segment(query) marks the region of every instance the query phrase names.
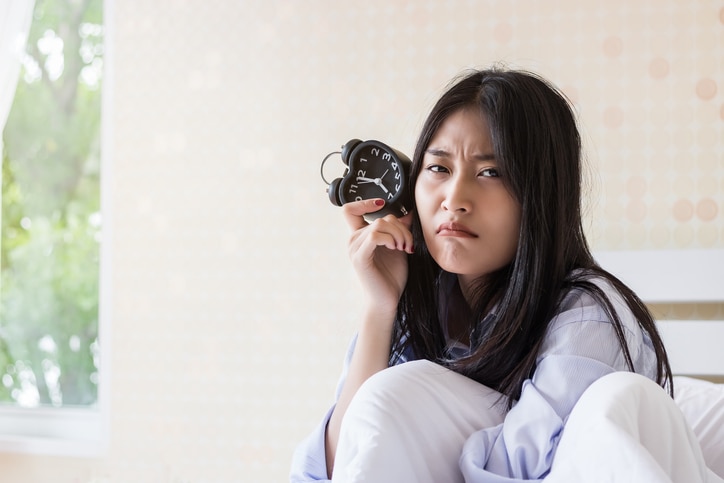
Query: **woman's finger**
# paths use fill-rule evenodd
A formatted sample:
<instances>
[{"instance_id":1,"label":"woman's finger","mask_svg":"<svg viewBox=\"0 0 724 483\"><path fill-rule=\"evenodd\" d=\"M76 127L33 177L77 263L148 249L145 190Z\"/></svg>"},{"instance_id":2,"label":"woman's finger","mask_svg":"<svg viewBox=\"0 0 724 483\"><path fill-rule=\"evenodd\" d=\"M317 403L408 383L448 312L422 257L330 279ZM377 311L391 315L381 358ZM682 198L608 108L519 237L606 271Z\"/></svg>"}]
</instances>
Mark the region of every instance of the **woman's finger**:
<instances>
[{"instance_id":1,"label":"woman's finger","mask_svg":"<svg viewBox=\"0 0 724 483\"><path fill-rule=\"evenodd\" d=\"M367 221L364 218L364 214L373 213L382 209L385 203L383 199L378 198L376 199L370 199L346 203L342 206L343 214L348 225L352 231L356 231L368 225Z\"/></svg>"},{"instance_id":2,"label":"woman's finger","mask_svg":"<svg viewBox=\"0 0 724 483\"><path fill-rule=\"evenodd\" d=\"M354 232L351 239L350 249L354 252L364 243L370 243L370 246L385 246L387 249L405 251L412 254L412 243L413 237L408 227L403 220L397 218L393 215L388 215L384 217L376 219L370 224L361 229Z\"/></svg>"},{"instance_id":3,"label":"woman's finger","mask_svg":"<svg viewBox=\"0 0 724 483\"><path fill-rule=\"evenodd\" d=\"M387 233L394 239L395 243L394 249L410 252L412 251L412 234L408 226L405 221L398 218L393 215L388 215L384 217L376 220L372 223L377 226L377 231Z\"/></svg>"}]
</instances>

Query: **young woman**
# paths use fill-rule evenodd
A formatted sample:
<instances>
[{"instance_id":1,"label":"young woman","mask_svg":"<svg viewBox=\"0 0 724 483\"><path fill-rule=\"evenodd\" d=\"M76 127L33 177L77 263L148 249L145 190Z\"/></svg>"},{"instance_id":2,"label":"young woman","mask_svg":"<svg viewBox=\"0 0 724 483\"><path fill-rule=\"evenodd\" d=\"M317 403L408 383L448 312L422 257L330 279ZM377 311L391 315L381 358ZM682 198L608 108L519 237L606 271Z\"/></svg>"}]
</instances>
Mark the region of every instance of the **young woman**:
<instances>
[{"instance_id":1,"label":"young woman","mask_svg":"<svg viewBox=\"0 0 724 483\"><path fill-rule=\"evenodd\" d=\"M664 348L649 311L630 289L596 264L586 243L581 220L581 143L573 113L565 97L540 77L526 72L493 69L472 72L456 81L439 100L426 120L416 147L410 179L414 202L414 213L403 218L388 216L367 224L363 215L381 209L384 200L369 200L344 204L343 214L352 231L348 249L367 301L361 324L347 356L335 404L316 431L296 451L291 481L390 481L473 482L538 480L550 474L566 422L582 394L596 381L609 374L623 371L641 374L669 400L661 385L672 391L672 377Z\"/></svg>"}]
</instances>

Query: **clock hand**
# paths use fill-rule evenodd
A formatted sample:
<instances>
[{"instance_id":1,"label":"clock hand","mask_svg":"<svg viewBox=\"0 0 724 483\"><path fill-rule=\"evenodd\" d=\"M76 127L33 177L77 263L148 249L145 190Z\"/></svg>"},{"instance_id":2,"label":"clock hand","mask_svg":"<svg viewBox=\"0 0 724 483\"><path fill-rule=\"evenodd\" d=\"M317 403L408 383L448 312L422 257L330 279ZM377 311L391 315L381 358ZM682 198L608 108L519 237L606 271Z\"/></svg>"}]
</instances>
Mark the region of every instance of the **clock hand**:
<instances>
[{"instance_id":1,"label":"clock hand","mask_svg":"<svg viewBox=\"0 0 724 483\"><path fill-rule=\"evenodd\" d=\"M375 180L375 183L379 185L382 188L385 193L389 193L388 189L385 186L382 182L382 178L389 172L389 169L387 169L380 177Z\"/></svg>"},{"instance_id":2,"label":"clock hand","mask_svg":"<svg viewBox=\"0 0 724 483\"><path fill-rule=\"evenodd\" d=\"M385 193L389 193L389 191L384 185L381 181L381 178L375 178L375 179L363 177L357 177L356 179L358 183L362 184L373 183L381 187L382 189ZM385 174L387 173L386 171Z\"/></svg>"}]
</instances>

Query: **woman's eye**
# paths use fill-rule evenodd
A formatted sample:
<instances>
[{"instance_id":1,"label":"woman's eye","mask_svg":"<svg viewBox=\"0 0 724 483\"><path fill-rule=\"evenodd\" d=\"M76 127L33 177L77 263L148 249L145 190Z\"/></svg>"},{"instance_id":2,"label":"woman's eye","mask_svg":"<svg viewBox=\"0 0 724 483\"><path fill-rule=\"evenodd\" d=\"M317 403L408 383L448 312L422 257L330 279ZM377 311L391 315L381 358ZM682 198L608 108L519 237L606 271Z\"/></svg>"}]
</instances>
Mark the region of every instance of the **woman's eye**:
<instances>
[{"instance_id":1,"label":"woman's eye","mask_svg":"<svg viewBox=\"0 0 724 483\"><path fill-rule=\"evenodd\" d=\"M426 169L431 172L438 173L447 173L448 169L443 166L439 165L429 165Z\"/></svg>"},{"instance_id":2,"label":"woman's eye","mask_svg":"<svg viewBox=\"0 0 724 483\"><path fill-rule=\"evenodd\" d=\"M482 170L479 174L479 176L488 177L499 177L499 174L497 168L496 168L490 167L492 168L486 168Z\"/></svg>"}]
</instances>

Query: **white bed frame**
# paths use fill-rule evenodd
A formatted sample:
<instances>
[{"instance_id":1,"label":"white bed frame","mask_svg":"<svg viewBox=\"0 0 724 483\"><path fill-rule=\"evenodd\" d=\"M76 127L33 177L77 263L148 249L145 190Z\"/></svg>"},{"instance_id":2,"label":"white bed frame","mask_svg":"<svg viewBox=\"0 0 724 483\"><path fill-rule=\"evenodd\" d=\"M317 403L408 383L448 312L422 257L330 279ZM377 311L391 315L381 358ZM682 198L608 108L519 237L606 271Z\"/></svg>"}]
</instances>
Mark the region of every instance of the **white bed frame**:
<instances>
[{"instance_id":1,"label":"white bed frame","mask_svg":"<svg viewBox=\"0 0 724 483\"><path fill-rule=\"evenodd\" d=\"M724 250L664 250L660 251L598 251L594 255L601 266L618 277L629 286L647 303L724 303ZM724 376L724 320L660 320L659 327L668 352L673 372L678 375Z\"/></svg>"}]
</instances>

